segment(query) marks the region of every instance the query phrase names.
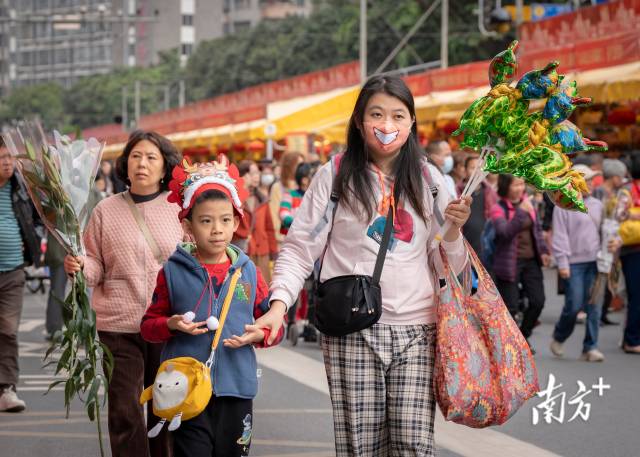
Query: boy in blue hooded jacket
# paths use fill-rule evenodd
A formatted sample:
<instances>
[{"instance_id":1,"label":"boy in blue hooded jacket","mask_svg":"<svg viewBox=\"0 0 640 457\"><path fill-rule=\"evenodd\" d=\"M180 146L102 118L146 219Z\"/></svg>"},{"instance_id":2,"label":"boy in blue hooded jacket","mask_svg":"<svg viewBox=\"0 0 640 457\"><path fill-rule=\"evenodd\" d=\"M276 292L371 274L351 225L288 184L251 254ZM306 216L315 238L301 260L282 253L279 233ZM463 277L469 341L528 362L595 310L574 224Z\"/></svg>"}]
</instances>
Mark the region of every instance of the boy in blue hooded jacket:
<instances>
[{"instance_id":1,"label":"boy in blue hooded jacket","mask_svg":"<svg viewBox=\"0 0 640 457\"><path fill-rule=\"evenodd\" d=\"M141 321L141 332L144 339L151 342L165 342L161 361L179 357L192 357L202 362L207 361L225 297L231 292L232 298L221 336L223 344L216 349L211 375L214 394L205 410L199 415L185 422L173 432L175 456L248 456L252 430L252 401L257 392L257 366L254 347L268 347L269 329L254 326L254 320L269 312L269 291L260 271L242 251L230 243L242 215L242 204L247 195L236 167L221 154L217 162L190 165L187 161L175 167L170 185L171 193L168 200L181 206L180 216L184 229L194 242L180 244L159 272L152 302ZM232 274L240 268L242 273L233 291L229 290ZM283 339L281 330L272 345Z\"/></svg>"}]
</instances>

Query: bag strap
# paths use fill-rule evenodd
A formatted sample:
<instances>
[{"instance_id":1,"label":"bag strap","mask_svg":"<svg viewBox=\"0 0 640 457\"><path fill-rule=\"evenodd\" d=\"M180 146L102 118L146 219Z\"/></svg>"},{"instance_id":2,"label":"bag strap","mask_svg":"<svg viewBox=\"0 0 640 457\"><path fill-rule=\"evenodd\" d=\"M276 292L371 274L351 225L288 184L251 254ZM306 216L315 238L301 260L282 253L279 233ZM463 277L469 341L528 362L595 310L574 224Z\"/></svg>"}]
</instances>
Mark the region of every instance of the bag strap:
<instances>
[{"instance_id":1,"label":"bag strap","mask_svg":"<svg viewBox=\"0 0 640 457\"><path fill-rule=\"evenodd\" d=\"M125 190L121 195L127 203L132 214L138 226L158 264L163 264L163 258L160 250L148 227L133 200L129 192Z\"/></svg>"},{"instance_id":2,"label":"bag strap","mask_svg":"<svg viewBox=\"0 0 640 457\"><path fill-rule=\"evenodd\" d=\"M241 274L241 268L238 268L232 276L231 280L222 308L219 321L219 325L211 345L211 352L209 358L206 363L207 367L211 367L216 349L220 340L224 326L226 320L237 282Z\"/></svg>"},{"instance_id":3,"label":"bag strap","mask_svg":"<svg viewBox=\"0 0 640 457\"><path fill-rule=\"evenodd\" d=\"M391 236L391 230L394 224L393 214L394 216L393 206L390 205L388 213L386 217L383 235L377 256L372 279L372 285L378 285L379 281ZM317 278L320 279L324 258L330 242L339 200L339 196L335 189L335 181L331 195L331 199L334 203L331 222L331 226L320 261L320 266ZM394 197L396 202L398 199L398 190L396 189Z\"/></svg>"},{"instance_id":4,"label":"bag strap","mask_svg":"<svg viewBox=\"0 0 640 457\"><path fill-rule=\"evenodd\" d=\"M394 217L393 205L390 206L386 219L384 233L377 256L374 272L372 278L372 285L378 285L383 267L391 236L391 232L394 225ZM397 194L393 197L396 198Z\"/></svg>"}]
</instances>

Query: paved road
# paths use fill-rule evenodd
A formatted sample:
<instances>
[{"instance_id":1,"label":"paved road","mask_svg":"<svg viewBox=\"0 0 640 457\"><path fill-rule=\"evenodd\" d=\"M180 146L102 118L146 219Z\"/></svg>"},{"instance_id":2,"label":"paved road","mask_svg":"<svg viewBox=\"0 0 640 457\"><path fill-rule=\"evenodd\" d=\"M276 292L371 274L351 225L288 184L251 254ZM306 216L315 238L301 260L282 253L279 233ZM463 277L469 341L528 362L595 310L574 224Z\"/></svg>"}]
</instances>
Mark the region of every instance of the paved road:
<instances>
[{"instance_id":1,"label":"paved road","mask_svg":"<svg viewBox=\"0 0 640 457\"><path fill-rule=\"evenodd\" d=\"M560 404L565 403L564 423L546 424L540 407L543 398L532 399L506 425L483 430L475 430L448 423L439 418L435 428L440 457L472 456L517 457L640 457L640 442L637 413L640 409L640 357L623 354L618 348L620 337L620 327L607 327L601 330L601 348L607 358L603 364L589 364L578 361L584 328L580 326L566 345L566 361L553 358L548 349L549 336L561 308L561 298L555 295L555 275L547 271L546 288L548 298L540 326L536 328L532 341L538 352L536 357L542 389L546 388L549 374L553 374L561 386L553 395L564 393L566 397L557 399L553 413L558 416ZM301 342L296 348L284 342L281 347L259 352L259 359L262 370L260 393L255 403L255 429L251 456L271 456L327 457L334 455L330 406L320 351L315 344ZM73 457L98 455L95 425L87 420L80 403L73 404L69 419L65 419L62 394L59 389L44 396L47 385L53 380L52 371L42 368L41 358L46 346L42 335L45 300L43 296L26 293L20 334L20 352L21 374L18 390L29 408L22 414L0 414L0 455L13 457L32 456L56 456ZM583 407L590 408L587 422L579 417L569 422L579 405L571 399L578 391L577 381L582 381L589 392L583 398ZM597 385L600 377L610 389L602 389L602 397L592 386ZM533 410L540 410L539 423L533 426ZM614 314L613 319L622 320L622 315Z\"/></svg>"}]
</instances>

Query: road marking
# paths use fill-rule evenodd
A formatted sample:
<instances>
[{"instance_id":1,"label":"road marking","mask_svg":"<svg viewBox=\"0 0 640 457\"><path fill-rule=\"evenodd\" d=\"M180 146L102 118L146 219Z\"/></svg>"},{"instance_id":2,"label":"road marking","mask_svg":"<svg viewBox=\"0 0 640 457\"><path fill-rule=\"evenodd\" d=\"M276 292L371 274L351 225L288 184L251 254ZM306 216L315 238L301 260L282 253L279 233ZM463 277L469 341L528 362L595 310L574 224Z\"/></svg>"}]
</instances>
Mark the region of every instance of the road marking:
<instances>
[{"instance_id":1,"label":"road marking","mask_svg":"<svg viewBox=\"0 0 640 457\"><path fill-rule=\"evenodd\" d=\"M45 324L45 320L43 319L22 319L19 325L18 331L21 332L30 332L41 326Z\"/></svg>"},{"instance_id":2,"label":"road marking","mask_svg":"<svg viewBox=\"0 0 640 457\"><path fill-rule=\"evenodd\" d=\"M437 444L464 457L475 457L479 455L492 455L492 457L511 457L515 455L525 455L529 457L561 457L558 455L527 442L516 439L506 434L489 429L475 429L445 421L438 408L436 408L435 439ZM278 346L268 350L256 351L259 363L265 367L275 371L328 396L328 386L323 363L284 347Z\"/></svg>"},{"instance_id":3,"label":"road marking","mask_svg":"<svg viewBox=\"0 0 640 457\"><path fill-rule=\"evenodd\" d=\"M33 379L54 379L52 380L60 379L64 379L60 376L57 376L53 374L20 374L19 378L20 380Z\"/></svg>"},{"instance_id":4,"label":"road marking","mask_svg":"<svg viewBox=\"0 0 640 457\"><path fill-rule=\"evenodd\" d=\"M334 443L326 442L300 441L284 440L252 439L251 444L254 445L272 446L287 447L313 448L317 448L324 449L322 448L331 449L334 447Z\"/></svg>"},{"instance_id":5,"label":"road marking","mask_svg":"<svg viewBox=\"0 0 640 457\"><path fill-rule=\"evenodd\" d=\"M39 343L33 342L19 341L19 357L38 358L43 359L47 349L49 348L49 343Z\"/></svg>"},{"instance_id":6,"label":"road marking","mask_svg":"<svg viewBox=\"0 0 640 457\"><path fill-rule=\"evenodd\" d=\"M259 454L255 457L282 457L286 456L307 457L334 457L336 452L332 451L330 452L320 452L302 453L296 452L291 454L287 453L269 454Z\"/></svg>"},{"instance_id":7,"label":"road marking","mask_svg":"<svg viewBox=\"0 0 640 457\"><path fill-rule=\"evenodd\" d=\"M90 439L94 440L98 438L97 433L78 433L56 432L49 432L39 431L29 432L16 430L4 431L0 430L0 436L19 437L53 438L71 438ZM103 440L108 440L110 436L106 435L107 436L103 436Z\"/></svg>"},{"instance_id":8,"label":"road marking","mask_svg":"<svg viewBox=\"0 0 640 457\"><path fill-rule=\"evenodd\" d=\"M32 420L28 420L24 421L19 420L12 422L0 422L0 428L13 427L49 425L56 425L79 424L84 423L91 424L88 418L62 418L60 419ZM105 418L100 422L107 423L107 419Z\"/></svg>"}]
</instances>

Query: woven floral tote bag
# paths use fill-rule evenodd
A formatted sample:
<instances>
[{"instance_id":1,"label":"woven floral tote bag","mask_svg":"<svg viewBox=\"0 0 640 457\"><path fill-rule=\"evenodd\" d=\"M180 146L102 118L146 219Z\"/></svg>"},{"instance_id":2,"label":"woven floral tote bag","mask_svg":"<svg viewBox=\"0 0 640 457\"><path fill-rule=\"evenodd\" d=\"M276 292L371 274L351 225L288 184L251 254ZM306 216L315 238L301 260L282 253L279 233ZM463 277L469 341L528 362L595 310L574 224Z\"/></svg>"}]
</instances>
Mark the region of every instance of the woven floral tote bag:
<instances>
[{"instance_id":1,"label":"woven floral tote bag","mask_svg":"<svg viewBox=\"0 0 640 457\"><path fill-rule=\"evenodd\" d=\"M434 385L437 402L446 420L476 428L503 424L529 399L539 390L536 366L528 345L510 314L492 280L469 243L465 240L471 262L478 275L478 289L474 295L465 294L457 277L451 269L444 249L440 246L447 284L440 292L437 307L437 331Z\"/></svg>"}]
</instances>

